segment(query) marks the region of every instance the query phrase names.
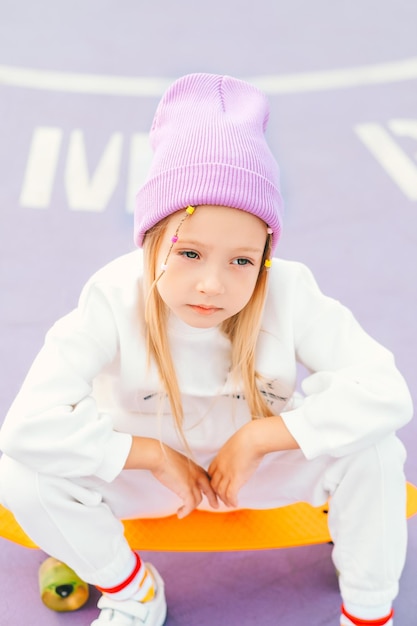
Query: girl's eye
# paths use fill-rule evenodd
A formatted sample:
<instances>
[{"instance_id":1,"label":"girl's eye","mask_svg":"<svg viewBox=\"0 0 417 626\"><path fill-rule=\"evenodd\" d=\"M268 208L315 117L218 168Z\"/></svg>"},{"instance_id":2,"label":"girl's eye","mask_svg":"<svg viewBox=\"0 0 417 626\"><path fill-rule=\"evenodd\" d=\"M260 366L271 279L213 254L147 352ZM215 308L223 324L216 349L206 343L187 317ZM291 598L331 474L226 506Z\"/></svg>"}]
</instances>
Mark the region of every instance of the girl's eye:
<instances>
[{"instance_id":1,"label":"girl's eye","mask_svg":"<svg viewBox=\"0 0 417 626\"><path fill-rule=\"evenodd\" d=\"M199 258L199 256L197 252L190 250L185 250L178 253L182 256L191 259L195 259Z\"/></svg>"},{"instance_id":2,"label":"girl's eye","mask_svg":"<svg viewBox=\"0 0 417 626\"><path fill-rule=\"evenodd\" d=\"M249 259L245 258L236 258L238 259L234 259L232 263L236 265L242 266L249 265L253 265L253 264Z\"/></svg>"}]
</instances>

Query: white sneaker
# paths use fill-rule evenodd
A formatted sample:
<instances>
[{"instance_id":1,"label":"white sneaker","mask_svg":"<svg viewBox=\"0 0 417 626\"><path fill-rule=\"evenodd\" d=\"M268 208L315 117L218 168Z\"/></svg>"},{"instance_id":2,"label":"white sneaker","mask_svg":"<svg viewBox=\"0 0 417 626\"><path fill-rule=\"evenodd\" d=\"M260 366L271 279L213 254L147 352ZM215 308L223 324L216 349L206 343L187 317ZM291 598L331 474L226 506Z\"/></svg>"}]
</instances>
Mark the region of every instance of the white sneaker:
<instances>
[{"instance_id":1,"label":"white sneaker","mask_svg":"<svg viewBox=\"0 0 417 626\"><path fill-rule=\"evenodd\" d=\"M150 564L146 562L146 566L154 578L156 587L155 597L150 601L143 603L135 600L115 601L108 597L103 595L100 599L97 606L101 609L99 617L91 623L91 626L103 626L106 624L111 624L111 626L163 626L166 618L167 607L164 590L164 583L161 577L155 568Z\"/></svg>"}]
</instances>

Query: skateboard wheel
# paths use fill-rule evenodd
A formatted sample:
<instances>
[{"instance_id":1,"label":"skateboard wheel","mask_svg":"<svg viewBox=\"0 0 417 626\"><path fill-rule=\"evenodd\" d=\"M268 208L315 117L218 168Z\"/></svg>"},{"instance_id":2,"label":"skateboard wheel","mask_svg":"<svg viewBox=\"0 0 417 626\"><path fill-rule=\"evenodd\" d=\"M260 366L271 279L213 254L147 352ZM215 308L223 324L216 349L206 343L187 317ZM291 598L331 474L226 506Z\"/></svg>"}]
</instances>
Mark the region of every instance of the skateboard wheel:
<instances>
[{"instance_id":1,"label":"skateboard wheel","mask_svg":"<svg viewBox=\"0 0 417 626\"><path fill-rule=\"evenodd\" d=\"M39 569L39 587L41 599L46 606L52 610L60 612L73 611L77 610L87 602L89 595L89 589L88 584L81 580L75 572L62 562L52 557L48 557L41 565Z\"/></svg>"}]
</instances>

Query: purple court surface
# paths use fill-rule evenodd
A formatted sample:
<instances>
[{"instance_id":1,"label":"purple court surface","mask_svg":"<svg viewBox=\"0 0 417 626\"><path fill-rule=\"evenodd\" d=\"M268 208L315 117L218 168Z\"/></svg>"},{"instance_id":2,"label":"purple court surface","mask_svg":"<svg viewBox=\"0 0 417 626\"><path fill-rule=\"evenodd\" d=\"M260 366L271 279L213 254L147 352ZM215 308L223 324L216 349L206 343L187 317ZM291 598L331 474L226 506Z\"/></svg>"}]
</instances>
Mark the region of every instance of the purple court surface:
<instances>
[{"instance_id":1,"label":"purple court surface","mask_svg":"<svg viewBox=\"0 0 417 626\"><path fill-rule=\"evenodd\" d=\"M417 400L417 246L417 4L412 0L316 0L212 0L205 2L158 0L61 0L0 0L0 423L52 321L74 307L81 286L90 274L113 257L132 249L132 201L150 160L146 137L156 105L166 86L182 74L199 71L229 74L249 80L266 90L271 102L269 141L281 165L282 187L286 202L286 228L277 254L308 263L324 291L346 303L366 329L395 353L399 366ZM256 625L337 626L340 600L328 545L274 551L198 554L164 553L146 554L159 568L166 581L169 610L167 626ZM0 540L0 625L88 626L95 616L96 592L83 610L68 614L57 614L42 606L37 589L37 569L45 555ZM396 608L396 626L417 625L417 516L409 521L409 551ZM407 477L417 485L416 421L399 433L408 448Z\"/></svg>"}]
</instances>

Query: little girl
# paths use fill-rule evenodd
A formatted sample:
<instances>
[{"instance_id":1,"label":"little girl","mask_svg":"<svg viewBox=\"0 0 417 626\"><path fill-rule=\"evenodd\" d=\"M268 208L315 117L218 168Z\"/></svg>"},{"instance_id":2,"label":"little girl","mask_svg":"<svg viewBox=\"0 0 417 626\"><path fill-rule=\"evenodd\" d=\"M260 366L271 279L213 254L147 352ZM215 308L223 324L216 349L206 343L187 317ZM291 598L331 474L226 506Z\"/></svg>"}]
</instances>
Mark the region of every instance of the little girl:
<instances>
[{"instance_id":1,"label":"little girl","mask_svg":"<svg viewBox=\"0 0 417 626\"><path fill-rule=\"evenodd\" d=\"M182 77L168 89L157 109L151 131L154 158L148 179L137 195L134 240L140 249L115 260L95 274L83 289L78 308L53 325L6 419L1 432L0 499L13 513L24 530L45 552L65 562L85 580L101 589L100 615L92 624L162 626L166 617L165 587L157 570L129 548L119 519L177 514L181 519L195 509L272 508L303 500L319 506L331 498L329 521L343 602L340 625L393 625L392 601L397 594L406 548L404 449L394 432L410 420L412 409L409 393L390 353L368 336L342 304L322 294L309 270L301 264L272 258L281 233L282 207L277 166L264 137L269 110L265 96L250 84L225 76L197 74ZM303 395L295 393L297 362L310 372L302 383Z\"/></svg>"}]
</instances>

